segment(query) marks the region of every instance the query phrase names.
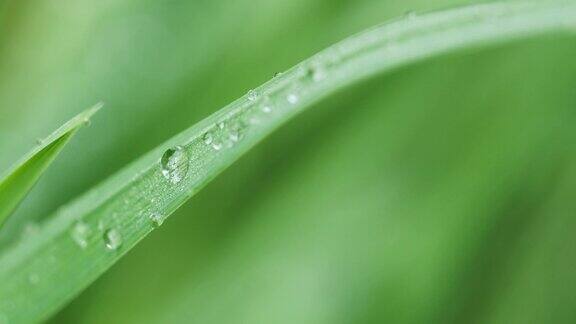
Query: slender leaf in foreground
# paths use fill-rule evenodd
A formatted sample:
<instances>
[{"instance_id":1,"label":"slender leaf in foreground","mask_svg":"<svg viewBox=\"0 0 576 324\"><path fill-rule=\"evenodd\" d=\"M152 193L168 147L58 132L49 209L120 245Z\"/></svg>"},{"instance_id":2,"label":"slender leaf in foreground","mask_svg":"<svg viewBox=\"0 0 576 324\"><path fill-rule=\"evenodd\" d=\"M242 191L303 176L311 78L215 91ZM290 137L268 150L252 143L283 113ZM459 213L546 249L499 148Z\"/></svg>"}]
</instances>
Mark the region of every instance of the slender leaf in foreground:
<instances>
[{"instance_id":1,"label":"slender leaf in foreground","mask_svg":"<svg viewBox=\"0 0 576 324\"><path fill-rule=\"evenodd\" d=\"M5 319L16 322L33 321L46 319L93 281L206 184L270 133L304 109L340 89L362 80L430 57L453 52L458 49L491 45L553 32L572 32L576 15L576 4L567 2L547 3L526 2L522 3L496 3L409 17L373 29L346 40L326 50L279 76L226 107L162 145L61 210L44 225L39 235L23 240L6 251L0 258L0 312Z\"/></svg>"},{"instance_id":2,"label":"slender leaf in foreground","mask_svg":"<svg viewBox=\"0 0 576 324\"><path fill-rule=\"evenodd\" d=\"M0 228L5 221L14 211L51 163L80 127L88 121L92 115L98 111L103 105L99 104L79 114L70 120L45 139L40 141L40 144L31 151L18 162L7 172L5 176L0 177Z\"/></svg>"}]
</instances>

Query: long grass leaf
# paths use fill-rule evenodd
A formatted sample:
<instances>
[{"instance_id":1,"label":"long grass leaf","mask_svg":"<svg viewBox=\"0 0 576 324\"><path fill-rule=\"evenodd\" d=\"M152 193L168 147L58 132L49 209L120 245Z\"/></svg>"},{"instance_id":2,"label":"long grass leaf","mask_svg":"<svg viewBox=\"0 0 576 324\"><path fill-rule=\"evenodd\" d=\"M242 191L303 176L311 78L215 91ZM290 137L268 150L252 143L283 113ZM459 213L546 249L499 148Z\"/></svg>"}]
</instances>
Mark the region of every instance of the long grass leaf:
<instances>
[{"instance_id":1,"label":"long grass leaf","mask_svg":"<svg viewBox=\"0 0 576 324\"><path fill-rule=\"evenodd\" d=\"M432 57L468 48L492 45L549 33L568 32L573 33L576 16L576 4L568 1L546 2L537 1L486 4L420 15L413 15L382 25L350 38L325 50L275 78L180 134L144 156L61 210L44 225L38 235L23 240L5 252L0 258L0 311L6 319L16 322L44 320L64 305L97 278L206 184L269 134L296 115L325 97L360 80Z\"/></svg>"}]
</instances>

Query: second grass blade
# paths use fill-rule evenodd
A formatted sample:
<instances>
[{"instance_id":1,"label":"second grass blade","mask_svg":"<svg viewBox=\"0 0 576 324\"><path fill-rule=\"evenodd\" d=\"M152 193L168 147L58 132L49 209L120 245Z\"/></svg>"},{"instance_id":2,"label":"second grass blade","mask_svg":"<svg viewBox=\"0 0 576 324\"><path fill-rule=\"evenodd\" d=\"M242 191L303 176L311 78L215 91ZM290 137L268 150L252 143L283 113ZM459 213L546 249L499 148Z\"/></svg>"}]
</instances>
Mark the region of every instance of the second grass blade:
<instances>
[{"instance_id":1,"label":"second grass blade","mask_svg":"<svg viewBox=\"0 0 576 324\"><path fill-rule=\"evenodd\" d=\"M79 114L66 123L44 140L40 141L40 145L35 148L29 153L0 179L0 229L2 225L24 198L58 154L79 128L95 113L102 107L99 104Z\"/></svg>"}]
</instances>

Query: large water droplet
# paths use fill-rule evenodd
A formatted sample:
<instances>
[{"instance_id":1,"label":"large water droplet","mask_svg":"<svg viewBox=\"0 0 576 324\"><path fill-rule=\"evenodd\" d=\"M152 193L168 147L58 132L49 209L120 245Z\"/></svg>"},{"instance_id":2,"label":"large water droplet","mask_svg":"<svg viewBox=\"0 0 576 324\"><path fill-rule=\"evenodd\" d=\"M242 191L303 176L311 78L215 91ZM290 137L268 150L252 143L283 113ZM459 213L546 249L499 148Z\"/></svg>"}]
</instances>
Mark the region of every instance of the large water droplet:
<instances>
[{"instance_id":1,"label":"large water droplet","mask_svg":"<svg viewBox=\"0 0 576 324\"><path fill-rule=\"evenodd\" d=\"M174 184L178 183L184 179L188 172L189 165L188 164L189 160L188 155L184 149L179 146L175 147L167 150L162 157L161 160L162 173L164 177Z\"/></svg>"},{"instance_id":2,"label":"large water droplet","mask_svg":"<svg viewBox=\"0 0 576 324\"><path fill-rule=\"evenodd\" d=\"M88 245L88 241L92 231L89 225L81 221L78 221L74 226L72 229L71 236L73 240L80 248L85 249Z\"/></svg>"},{"instance_id":3,"label":"large water droplet","mask_svg":"<svg viewBox=\"0 0 576 324\"><path fill-rule=\"evenodd\" d=\"M122 236L118 230L112 228L105 231L103 237L106 248L113 251L119 249L123 242Z\"/></svg>"},{"instance_id":4,"label":"large water droplet","mask_svg":"<svg viewBox=\"0 0 576 324\"><path fill-rule=\"evenodd\" d=\"M162 225L164 221L164 217L162 214L158 213L151 213L149 217L154 227L158 227Z\"/></svg>"}]
</instances>

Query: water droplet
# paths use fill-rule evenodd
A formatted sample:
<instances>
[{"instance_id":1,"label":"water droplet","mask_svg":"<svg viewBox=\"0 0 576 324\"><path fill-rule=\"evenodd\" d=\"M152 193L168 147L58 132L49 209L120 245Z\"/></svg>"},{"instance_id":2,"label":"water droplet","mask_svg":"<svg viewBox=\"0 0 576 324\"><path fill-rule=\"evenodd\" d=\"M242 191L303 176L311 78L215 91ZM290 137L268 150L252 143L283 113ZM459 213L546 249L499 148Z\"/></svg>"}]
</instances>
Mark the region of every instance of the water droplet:
<instances>
[{"instance_id":1,"label":"water droplet","mask_svg":"<svg viewBox=\"0 0 576 324\"><path fill-rule=\"evenodd\" d=\"M90 126L91 124L91 120L89 118L85 118L83 121L84 125L86 126Z\"/></svg>"},{"instance_id":2,"label":"water droplet","mask_svg":"<svg viewBox=\"0 0 576 324\"><path fill-rule=\"evenodd\" d=\"M225 128L225 122L219 122L217 125L218 128L222 130L223 129Z\"/></svg>"},{"instance_id":3,"label":"water droplet","mask_svg":"<svg viewBox=\"0 0 576 324\"><path fill-rule=\"evenodd\" d=\"M229 134L229 139L233 142L238 142L240 138L240 134L238 130L231 130Z\"/></svg>"},{"instance_id":4,"label":"water droplet","mask_svg":"<svg viewBox=\"0 0 576 324\"><path fill-rule=\"evenodd\" d=\"M327 65L333 66L341 62L342 58L342 56L339 49L336 47L337 48L333 48L325 53L325 57L326 59Z\"/></svg>"},{"instance_id":5,"label":"water droplet","mask_svg":"<svg viewBox=\"0 0 576 324\"><path fill-rule=\"evenodd\" d=\"M247 96L248 100L253 101L253 102L257 100L259 96L258 92L255 90L249 90Z\"/></svg>"},{"instance_id":6,"label":"water droplet","mask_svg":"<svg viewBox=\"0 0 576 324\"><path fill-rule=\"evenodd\" d=\"M175 147L167 150L162 157L161 160L162 173L164 177L170 181L171 183L176 184L183 180L187 174L189 166L188 167L189 158L185 150L180 146Z\"/></svg>"},{"instance_id":7,"label":"water droplet","mask_svg":"<svg viewBox=\"0 0 576 324\"><path fill-rule=\"evenodd\" d=\"M119 249L123 242L122 237L119 231L115 229L109 229L104 232L104 233L103 237L106 248L113 251Z\"/></svg>"},{"instance_id":8,"label":"water droplet","mask_svg":"<svg viewBox=\"0 0 576 324\"><path fill-rule=\"evenodd\" d=\"M312 80L316 82L321 81L326 78L326 70L322 62L318 61L311 63L311 70Z\"/></svg>"},{"instance_id":9,"label":"water droplet","mask_svg":"<svg viewBox=\"0 0 576 324\"><path fill-rule=\"evenodd\" d=\"M214 141L212 144L212 148L217 151L221 149L222 149L223 144L222 143L218 141Z\"/></svg>"},{"instance_id":10,"label":"water droplet","mask_svg":"<svg viewBox=\"0 0 576 324\"><path fill-rule=\"evenodd\" d=\"M30 273L28 277L28 282L33 285L35 285L39 283L40 279L40 277L35 273Z\"/></svg>"},{"instance_id":11,"label":"water droplet","mask_svg":"<svg viewBox=\"0 0 576 324\"><path fill-rule=\"evenodd\" d=\"M42 145L44 142L45 141L41 138L37 138L36 140L36 144L38 145Z\"/></svg>"},{"instance_id":12,"label":"water droplet","mask_svg":"<svg viewBox=\"0 0 576 324\"><path fill-rule=\"evenodd\" d=\"M206 145L210 145L212 144L214 139L212 134L209 132L208 132L204 134L202 139L203 141Z\"/></svg>"},{"instance_id":13,"label":"water droplet","mask_svg":"<svg viewBox=\"0 0 576 324\"><path fill-rule=\"evenodd\" d=\"M88 245L88 240L92 232L91 228L85 223L81 221L79 221L73 226L71 234L72 238L74 241L80 248L85 249Z\"/></svg>"},{"instance_id":14,"label":"water droplet","mask_svg":"<svg viewBox=\"0 0 576 324\"><path fill-rule=\"evenodd\" d=\"M262 101L261 110L263 112L267 114L271 112L272 112L273 105L270 98L271 97L265 96Z\"/></svg>"},{"instance_id":15,"label":"water droplet","mask_svg":"<svg viewBox=\"0 0 576 324\"><path fill-rule=\"evenodd\" d=\"M287 96L287 101L291 104L296 104L299 100L299 99L298 95L294 92L290 92Z\"/></svg>"},{"instance_id":16,"label":"water droplet","mask_svg":"<svg viewBox=\"0 0 576 324\"><path fill-rule=\"evenodd\" d=\"M162 225L164 221L164 218L162 214L158 213L151 213L149 217L154 227L158 227Z\"/></svg>"}]
</instances>

